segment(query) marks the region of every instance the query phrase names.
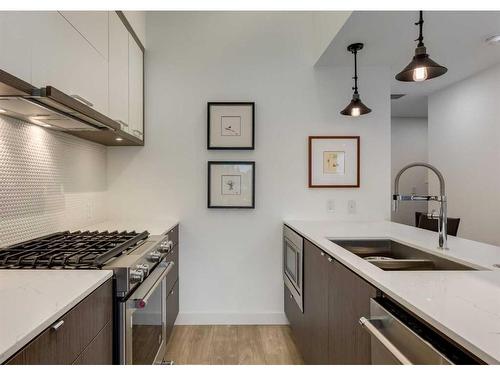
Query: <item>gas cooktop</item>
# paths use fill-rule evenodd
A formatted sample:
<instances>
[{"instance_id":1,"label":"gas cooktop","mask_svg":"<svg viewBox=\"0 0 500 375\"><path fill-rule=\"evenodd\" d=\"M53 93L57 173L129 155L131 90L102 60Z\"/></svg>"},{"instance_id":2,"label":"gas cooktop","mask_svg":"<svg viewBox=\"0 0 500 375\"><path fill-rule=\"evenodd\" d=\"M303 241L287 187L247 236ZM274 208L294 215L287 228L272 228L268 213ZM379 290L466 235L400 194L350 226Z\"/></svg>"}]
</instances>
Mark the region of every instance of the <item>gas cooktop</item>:
<instances>
[{"instance_id":1,"label":"gas cooktop","mask_svg":"<svg viewBox=\"0 0 500 375\"><path fill-rule=\"evenodd\" d=\"M64 231L37 238L0 249L0 269L48 269L52 268L59 269L101 269L107 262L130 249L136 247L139 243L148 238L149 234L146 230L142 233L122 231L105 232L92 231Z\"/></svg>"}]
</instances>

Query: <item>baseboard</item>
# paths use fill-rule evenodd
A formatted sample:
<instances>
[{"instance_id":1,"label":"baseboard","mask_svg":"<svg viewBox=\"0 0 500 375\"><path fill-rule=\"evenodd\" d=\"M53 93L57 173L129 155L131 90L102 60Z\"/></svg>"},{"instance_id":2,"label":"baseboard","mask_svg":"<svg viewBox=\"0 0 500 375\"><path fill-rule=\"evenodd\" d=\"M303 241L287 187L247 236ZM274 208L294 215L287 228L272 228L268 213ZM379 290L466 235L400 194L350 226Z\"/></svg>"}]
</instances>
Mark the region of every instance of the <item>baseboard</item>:
<instances>
[{"instance_id":1,"label":"baseboard","mask_svg":"<svg viewBox=\"0 0 500 375\"><path fill-rule=\"evenodd\" d=\"M177 325L253 325L257 324L262 325L275 325L288 324L288 321L284 313L208 313L198 312L181 312L180 311L175 323Z\"/></svg>"}]
</instances>

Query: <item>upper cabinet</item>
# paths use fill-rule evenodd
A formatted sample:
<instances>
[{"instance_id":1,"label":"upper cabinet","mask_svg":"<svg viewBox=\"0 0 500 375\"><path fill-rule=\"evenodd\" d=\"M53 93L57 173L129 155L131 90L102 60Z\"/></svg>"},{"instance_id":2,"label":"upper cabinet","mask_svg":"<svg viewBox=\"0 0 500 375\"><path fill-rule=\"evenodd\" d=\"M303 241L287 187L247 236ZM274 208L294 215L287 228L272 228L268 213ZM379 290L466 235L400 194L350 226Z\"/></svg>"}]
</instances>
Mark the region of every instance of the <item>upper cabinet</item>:
<instances>
[{"instance_id":1,"label":"upper cabinet","mask_svg":"<svg viewBox=\"0 0 500 375\"><path fill-rule=\"evenodd\" d=\"M39 88L52 86L122 125L118 132L72 132L74 135L107 145L143 145L143 119L144 115L143 78L144 39L145 35L145 12L127 12L128 18L121 12L83 11L50 11L46 12L0 12L0 69L5 71Z\"/></svg>"},{"instance_id":2,"label":"upper cabinet","mask_svg":"<svg viewBox=\"0 0 500 375\"><path fill-rule=\"evenodd\" d=\"M134 135L142 140L143 138L143 53L141 49L133 38L129 38L129 122L131 131Z\"/></svg>"},{"instance_id":3,"label":"upper cabinet","mask_svg":"<svg viewBox=\"0 0 500 375\"><path fill-rule=\"evenodd\" d=\"M121 124L123 130L130 131L129 118L129 32L116 12L109 12L109 67L108 71L109 85L109 116L113 119Z\"/></svg>"},{"instance_id":4,"label":"upper cabinet","mask_svg":"<svg viewBox=\"0 0 500 375\"><path fill-rule=\"evenodd\" d=\"M33 37L32 24L33 12L0 12L0 69L4 70L27 82L31 83L31 41Z\"/></svg>"},{"instance_id":5,"label":"upper cabinet","mask_svg":"<svg viewBox=\"0 0 500 375\"><path fill-rule=\"evenodd\" d=\"M146 11L123 11L123 15L127 20L137 37L140 42L143 46L146 46Z\"/></svg>"},{"instance_id":6,"label":"upper cabinet","mask_svg":"<svg viewBox=\"0 0 500 375\"><path fill-rule=\"evenodd\" d=\"M60 13L88 42L95 49L107 60L108 58L108 17L110 12L102 11L61 11Z\"/></svg>"},{"instance_id":7,"label":"upper cabinet","mask_svg":"<svg viewBox=\"0 0 500 375\"><path fill-rule=\"evenodd\" d=\"M92 46L72 24L58 12L37 12L33 20L37 31L33 36L34 40L32 51L34 58L32 66L32 84L37 87L41 87L49 85L53 86L105 115L108 115L108 60ZM107 34L107 18L106 20L106 36Z\"/></svg>"}]
</instances>

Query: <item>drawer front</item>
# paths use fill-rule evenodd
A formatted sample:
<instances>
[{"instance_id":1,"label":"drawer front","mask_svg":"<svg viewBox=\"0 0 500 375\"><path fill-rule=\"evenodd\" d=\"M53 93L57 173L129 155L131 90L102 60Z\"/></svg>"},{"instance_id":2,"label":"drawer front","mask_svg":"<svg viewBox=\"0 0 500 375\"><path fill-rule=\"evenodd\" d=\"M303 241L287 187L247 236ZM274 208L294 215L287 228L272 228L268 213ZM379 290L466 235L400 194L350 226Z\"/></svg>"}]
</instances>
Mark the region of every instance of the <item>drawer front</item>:
<instances>
[{"instance_id":1,"label":"drawer front","mask_svg":"<svg viewBox=\"0 0 500 375\"><path fill-rule=\"evenodd\" d=\"M166 259L167 262L174 262L174 266L167 276L166 279L166 289L168 292L171 291L178 279L179 275L179 247L177 244L167 255L165 259Z\"/></svg>"},{"instance_id":2,"label":"drawer front","mask_svg":"<svg viewBox=\"0 0 500 375\"><path fill-rule=\"evenodd\" d=\"M109 280L57 321L49 328L43 332L23 349L25 364L72 364L82 352L93 340L112 318L112 280Z\"/></svg>"},{"instance_id":3,"label":"drawer front","mask_svg":"<svg viewBox=\"0 0 500 375\"><path fill-rule=\"evenodd\" d=\"M169 293L167 297L167 303L166 301L167 306L166 311L167 316L166 321L166 335L165 339L167 343L171 335L174 325L176 319L179 311L179 284L177 281L175 285Z\"/></svg>"},{"instance_id":4,"label":"drawer front","mask_svg":"<svg viewBox=\"0 0 500 375\"><path fill-rule=\"evenodd\" d=\"M108 365L112 364L112 342L113 338L112 331L113 325L110 320L89 345L85 349L73 364L78 365Z\"/></svg>"}]
</instances>

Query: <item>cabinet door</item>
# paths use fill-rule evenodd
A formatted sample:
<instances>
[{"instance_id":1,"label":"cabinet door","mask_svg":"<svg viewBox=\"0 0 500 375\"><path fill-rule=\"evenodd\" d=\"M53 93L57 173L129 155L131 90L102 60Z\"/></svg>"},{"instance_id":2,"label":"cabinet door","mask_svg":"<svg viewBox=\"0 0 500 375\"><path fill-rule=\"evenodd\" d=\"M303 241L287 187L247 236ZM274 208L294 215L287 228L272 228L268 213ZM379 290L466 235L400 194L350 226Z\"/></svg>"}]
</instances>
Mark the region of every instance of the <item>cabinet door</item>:
<instances>
[{"instance_id":1,"label":"cabinet door","mask_svg":"<svg viewBox=\"0 0 500 375\"><path fill-rule=\"evenodd\" d=\"M178 315L179 309L179 284L178 281L169 293L167 297L166 306L166 333L165 340L167 343L171 335L174 325L176 319Z\"/></svg>"},{"instance_id":2,"label":"cabinet door","mask_svg":"<svg viewBox=\"0 0 500 375\"><path fill-rule=\"evenodd\" d=\"M87 40L89 44L93 46L105 59L108 59L108 12L104 11L60 11L59 13Z\"/></svg>"},{"instance_id":3,"label":"cabinet door","mask_svg":"<svg viewBox=\"0 0 500 375\"><path fill-rule=\"evenodd\" d=\"M376 289L361 278L356 275L338 262L334 261L329 274L329 363L337 365L362 365L371 363L370 346L370 337L364 330L359 323L360 316L369 316L370 310L370 299L376 296Z\"/></svg>"},{"instance_id":4,"label":"cabinet door","mask_svg":"<svg viewBox=\"0 0 500 375\"><path fill-rule=\"evenodd\" d=\"M107 60L95 49L87 41L59 12L35 12L33 26L36 31L33 35L32 64L32 85L39 87L51 85L69 95L77 95L92 103L92 107L103 114L108 114L108 81L107 77L108 67Z\"/></svg>"},{"instance_id":5,"label":"cabinet door","mask_svg":"<svg viewBox=\"0 0 500 375\"><path fill-rule=\"evenodd\" d=\"M132 36L129 36L129 125L134 136L142 140L143 138L143 53L142 51L135 41Z\"/></svg>"},{"instance_id":6,"label":"cabinet door","mask_svg":"<svg viewBox=\"0 0 500 375\"><path fill-rule=\"evenodd\" d=\"M304 261L303 259L304 271L303 289L304 297L304 322L307 333L305 349L302 354L306 364L328 364L328 320L329 278L330 264L328 255L307 240L304 243Z\"/></svg>"},{"instance_id":7,"label":"cabinet door","mask_svg":"<svg viewBox=\"0 0 500 375\"><path fill-rule=\"evenodd\" d=\"M128 31L121 20L115 12L109 12L109 117L122 123L122 130L131 133L130 126L126 126L129 122L129 99L128 95L129 85L129 35Z\"/></svg>"},{"instance_id":8,"label":"cabinet door","mask_svg":"<svg viewBox=\"0 0 500 375\"><path fill-rule=\"evenodd\" d=\"M285 314L290 324L291 329L295 343L301 353L305 352L307 348L308 333L305 328L304 315L295 301L291 293L285 285L284 288L284 308Z\"/></svg>"},{"instance_id":9,"label":"cabinet door","mask_svg":"<svg viewBox=\"0 0 500 375\"><path fill-rule=\"evenodd\" d=\"M31 83L31 52L33 33L33 22L32 18L33 16L32 12L13 12L5 11L0 13L0 69L5 71L27 82Z\"/></svg>"}]
</instances>

